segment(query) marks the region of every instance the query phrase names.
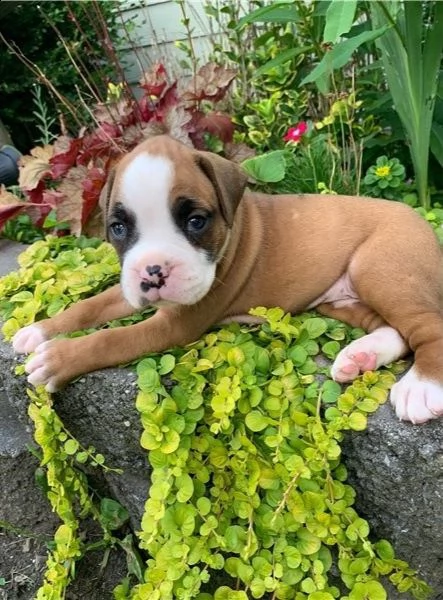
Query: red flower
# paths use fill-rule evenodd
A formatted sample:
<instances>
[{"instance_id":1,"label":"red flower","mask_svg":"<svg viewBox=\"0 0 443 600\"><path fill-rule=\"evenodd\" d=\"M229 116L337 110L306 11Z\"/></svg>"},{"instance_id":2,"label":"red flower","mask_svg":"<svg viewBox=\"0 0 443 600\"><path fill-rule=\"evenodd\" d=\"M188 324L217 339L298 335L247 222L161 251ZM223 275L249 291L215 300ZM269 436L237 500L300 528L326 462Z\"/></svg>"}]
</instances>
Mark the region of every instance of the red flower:
<instances>
[{"instance_id":1,"label":"red flower","mask_svg":"<svg viewBox=\"0 0 443 600\"><path fill-rule=\"evenodd\" d=\"M307 132L308 126L306 122L300 121L296 126L289 128L286 134L283 138L285 142L292 142L296 143L300 141L301 137Z\"/></svg>"}]
</instances>

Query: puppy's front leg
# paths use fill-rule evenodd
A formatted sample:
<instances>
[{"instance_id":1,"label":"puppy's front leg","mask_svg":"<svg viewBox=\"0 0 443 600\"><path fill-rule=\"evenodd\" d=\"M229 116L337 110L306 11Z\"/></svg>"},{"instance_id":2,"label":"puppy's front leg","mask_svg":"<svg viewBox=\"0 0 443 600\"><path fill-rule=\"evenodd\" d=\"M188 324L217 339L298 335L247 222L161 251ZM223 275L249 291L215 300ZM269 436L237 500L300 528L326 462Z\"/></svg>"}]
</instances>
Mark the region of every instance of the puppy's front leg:
<instances>
[{"instance_id":1,"label":"puppy's front leg","mask_svg":"<svg viewBox=\"0 0 443 600\"><path fill-rule=\"evenodd\" d=\"M15 335L12 342L15 351L19 353L29 353L35 351L38 346L56 335L98 326L111 320L125 317L134 313L135 309L128 304L123 296L120 285L117 285L95 296L71 305L68 309L51 318L43 320L20 329Z\"/></svg>"},{"instance_id":2,"label":"puppy's front leg","mask_svg":"<svg viewBox=\"0 0 443 600\"><path fill-rule=\"evenodd\" d=\"M70 380L82 374L99 369L129 362L151 352L160 352L176 345L184 345L197 339L208 324L203 323L201 328L197 328L198 316L193 326L189 327L189 322L193 320L185 309L158 309L156 314L139 323L133 325L98 331L82 337L69 339L55 339L44 342L37 347L35 354L27 364L28 381L34 385L44 384L49 392L55 392Z\"/></svg>"}]
</instances>

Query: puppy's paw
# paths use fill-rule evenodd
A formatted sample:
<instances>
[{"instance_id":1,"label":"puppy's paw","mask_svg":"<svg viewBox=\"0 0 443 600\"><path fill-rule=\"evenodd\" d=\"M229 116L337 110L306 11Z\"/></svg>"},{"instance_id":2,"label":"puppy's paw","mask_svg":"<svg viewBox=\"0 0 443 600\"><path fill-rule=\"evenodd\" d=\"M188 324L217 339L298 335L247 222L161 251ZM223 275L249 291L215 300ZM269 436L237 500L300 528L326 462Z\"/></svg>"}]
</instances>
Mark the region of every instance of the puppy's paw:
<instances>
[{"instance_id":1,"label":"puppy's paw","mask_svg":"<svg viewBox=\"0 0 443 600\"><path fill-rule=\"evenodd\" d=\"M33 324L22 328L15 334L12 340L13 349L17 353L32 353L38 346L44 342L47 338L42 328L37 324Z\"/></svg>"},{"instance_id":2,"label":"puppy's paw","mask_svg":"<svg viewBox=\"0 0 443 600\"><path fill-rule=\"evenodd\" d=\"M333 379L341 383L348 382L353 380L362 373L376 369L397 359L404 355L407 351L407 346L403 339L395 329L387 327L382 327L367 335L352 342L338 354L331 368L331 374Z\"/></svg>"},{"instance_id":3,"label":"puppy's paw","mask_svg":"<svg viewBox=\"0 0 443 600\"><path fill-rule=\"evenodd\" d=\"M41 385L45 385L45 388L48 392L53 393L62 387L65 382L64 370L67 362L63 361L60 343L67 340L50 340L39 344L35 349L35 353L25 365L25 370L28 375L28 382L34 386Z\"/></svg>"},{"instance_id":4,"label":"puppy's paw","mask_svg":"<svg viewBox=\"0 0 443 600\"><path fill-rule=\"evenodd\" d=\"M420 424L443 415L443 385L420 377L413 366L404 377L392 387L390 396L391 402L399 419L411 422L415 424Z\"/></svg>"},{"instance_id":5,"label":"puppy's paw","mask_svg":"<svg viewBox=\"0 0 443 600\"><path fill-rule=\"evenodd\" d=\"M373 352L366 352L360 351L354 353L350 345L340 352L337 356L331 369L332 378L336 381L342 383L352 381L362 373L376 369L377 363L377 355Z\"/></svg>"}]
</instances>

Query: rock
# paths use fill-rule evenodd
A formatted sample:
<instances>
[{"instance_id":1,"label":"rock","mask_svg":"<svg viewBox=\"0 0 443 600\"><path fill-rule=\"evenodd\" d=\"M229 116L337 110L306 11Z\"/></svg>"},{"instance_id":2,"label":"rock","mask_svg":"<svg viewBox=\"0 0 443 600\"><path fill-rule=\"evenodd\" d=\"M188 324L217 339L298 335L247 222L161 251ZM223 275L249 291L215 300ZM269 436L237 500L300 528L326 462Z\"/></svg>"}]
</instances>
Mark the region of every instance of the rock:
<instances>
[{"instance_id":1,"label":"rock","mask_svg":"<svg viewBox=\"0 0 443 600\"><path fill-rule=\"evenodd\" d=\"M360 514L368 520L375 535L391 541L398 557L408 561L435 590L435 599L443 599L443 420L438 420L419 426L398 421L390 406L385 404L369 419L367 431L348 436L343 448L344 461L348 468L350 482L357 491L357 508ZM393 591L389 596L389 600L406 597Z\"/></svg>"}]
</instances>

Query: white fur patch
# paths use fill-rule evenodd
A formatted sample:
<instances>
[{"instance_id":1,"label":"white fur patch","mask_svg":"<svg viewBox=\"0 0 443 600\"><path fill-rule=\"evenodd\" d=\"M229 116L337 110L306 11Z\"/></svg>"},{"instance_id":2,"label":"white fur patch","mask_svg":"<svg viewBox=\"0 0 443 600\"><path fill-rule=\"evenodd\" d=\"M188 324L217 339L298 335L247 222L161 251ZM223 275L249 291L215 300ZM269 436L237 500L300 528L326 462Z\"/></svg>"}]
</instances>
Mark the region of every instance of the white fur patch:
<instances>
[{"instance_id":1,"label":"white fur patch","mask_svg":"<svg viewBox=\"0 0 443 600\"><path fill-rule=\"evenodd\" d=\"M402 379L393 386L390 396L392 405L395 407L396 414L400 420L410 421L415 424L423 423L443 415L443 386L436 382L420 377L414 366L413 366Z\"/></svg>"},{"instance_id":2,"label":"white fur patch","mask_svg":"<svg viewBox=\"0 0 443 600\"><path fill-rule=\"evenodd\" d=\"M18 353L31 353L43 342L47 339L43 331L43 329L36 324L33 324L22 328L14 335L12 342L14 351Z\"/></svg>"},{"instance_id":3,"label":"white fur patch","mask_svg":"<svg viewBox=\"0 0 443 600\"><path fill-rule=\"evenodd\" d=\"M334 380L340 382L346 382L354 380L357 376L366 371L373 370L378 368L400 358L407 352L408 348L406 343L397 331L393 327L385 326L377 329L371 333L353 341L338 354L331 369L331 373Z\"/></svg>"},{"instance_id":4,"label":"white fur patch","mask_svg":"<svg viewBox=\"0 0 443 600\"><path fill-rule=\"evenodd\" d=\"M208 292L214 280L216 265L210 261L206 252L193 246L177 228L172 216L169 204L169 196L174 177L174 163L165 157L151 155L145 153L137 156L128 166L123 174L119 191L123 204L134 213L139 236L137 241L124 256L122 268L122 287L125 297L132 306L139 308L148 303L155 304L165 302L189 305L197 302ZM147 265L160 265L167 275L164 286L142 292L140 286Z\"/></svg>"}]
</instances>

